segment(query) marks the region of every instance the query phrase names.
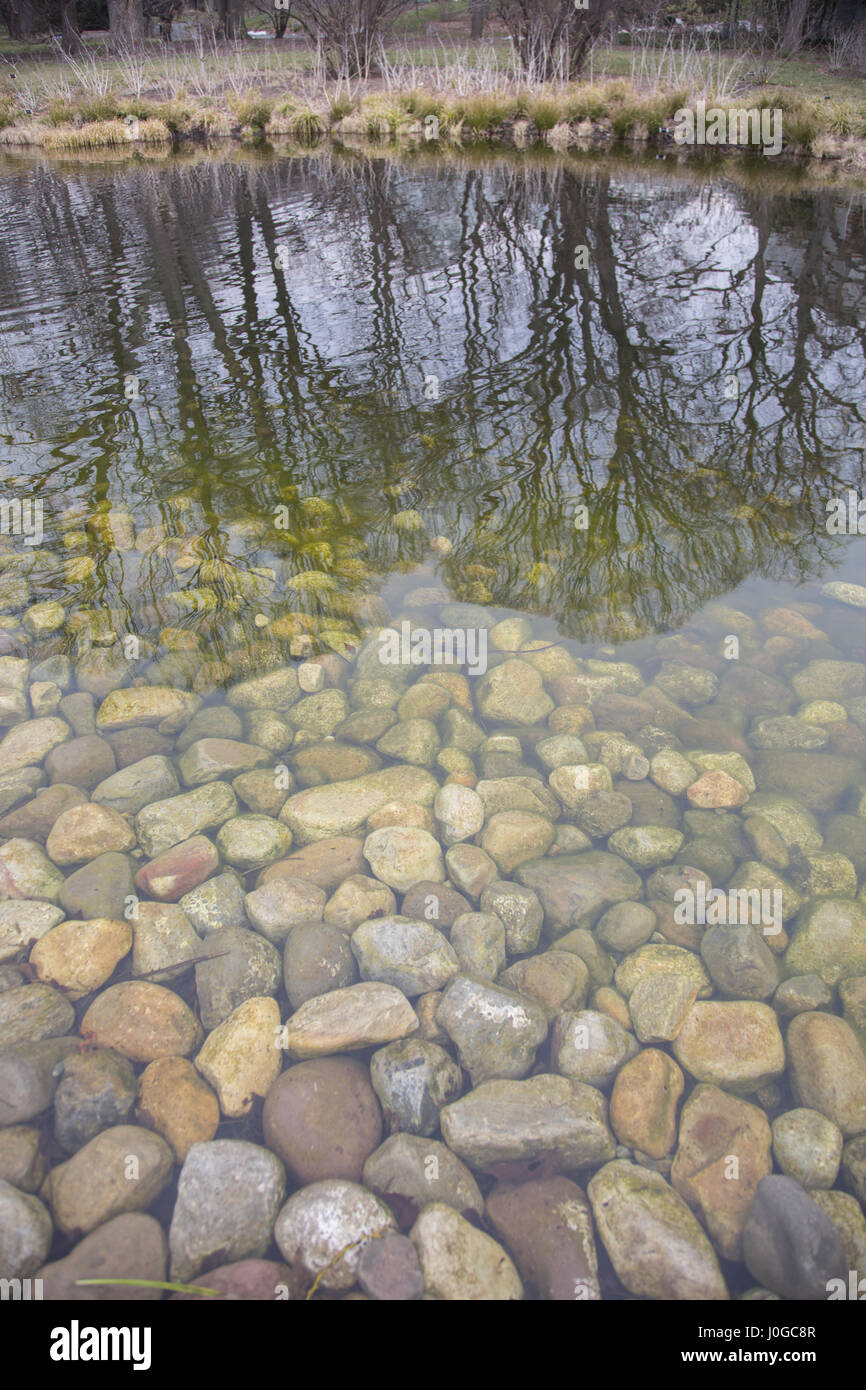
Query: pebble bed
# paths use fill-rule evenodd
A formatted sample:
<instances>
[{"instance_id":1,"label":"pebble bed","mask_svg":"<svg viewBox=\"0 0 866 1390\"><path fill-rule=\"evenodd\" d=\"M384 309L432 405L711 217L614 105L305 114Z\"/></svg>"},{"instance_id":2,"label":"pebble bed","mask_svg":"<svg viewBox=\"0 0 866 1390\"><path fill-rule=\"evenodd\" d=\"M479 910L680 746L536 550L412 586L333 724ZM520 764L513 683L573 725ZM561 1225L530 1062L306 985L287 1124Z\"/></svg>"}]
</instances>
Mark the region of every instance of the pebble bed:
<instances>
[{"instance_id":1,"label":"pebble bed","mask_svg":"<svg viewBox=\"0 0 866 1390\"><path fill-rule=\"evenodd\" d=\"M55 601L26 608L27 655L0 655L0 1233L0 1278L41 1278L45 1299L190 1299L196 1294L77 1284L87 1278L175 1281L246 1299L824 1299L866 1261L866 589L835 583L747 612L715 604L685 632L580 656L527 621L426 590L407 597L392 622L486 631L488 670L383 663L381 632L368 630L358 648L295 659L205 693L134 674L121 684L116 650L76 661L50 646L68 615ZM698 920L681 906L721 887L725 903L778 902L779 921Z\"/></svg>"}]
</instances>

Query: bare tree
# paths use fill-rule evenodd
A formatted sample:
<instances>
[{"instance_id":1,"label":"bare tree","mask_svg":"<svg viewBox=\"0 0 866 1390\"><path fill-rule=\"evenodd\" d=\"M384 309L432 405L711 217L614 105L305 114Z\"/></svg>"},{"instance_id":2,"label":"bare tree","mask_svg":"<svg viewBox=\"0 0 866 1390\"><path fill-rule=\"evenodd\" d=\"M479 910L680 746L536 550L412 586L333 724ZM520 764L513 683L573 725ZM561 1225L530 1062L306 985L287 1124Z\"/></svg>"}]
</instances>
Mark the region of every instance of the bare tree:
<instances>
[{"instance_id":1,"label":"bare tree","mask_svg":"<svg viewBox=\"0 0 866 1390\"><path fill-rule=\"evenodd\" d=\"M140 45L144 36L144 21L142 0L108 0L109 25L111 46L115 49L131 49Z\"/></svg>"},{"instance_id":2,"label":"bare tree","mask_svg":"<svg viewBox=\"0 0 866 1390\"><path fill-rule=\"evenodd\" d=\"M81 37L77 9L77 0L61 0L61 47L63 52L73 57L78 56L81 50Z\"/></svg>"},{"instance_id":3,"label":"bare tree","mask_svg":"<svg viewBox=\"0 0 866 1390\"><path fill-rule=\"evenodd\" d=\"M411 0L294 0L291 13L308 35L320 45L330 75L368 76L385 22L410 6Z\"/></svg>"},{"instance_id":4,"label":"bare tree","mask_svg":"<svg viewBox=\"0 0 866 1390\"><path fill-rule=\"evenodd\" d=\"M498 0L498 12L507 27L524 70L537 79L548 80L559 73L574 78L579 74L593 44L616 16L619 0L587 0L584 5L571 0Z\"/></svg>"},{"instance_id":5,"label":"bare tree","mask_svg":"<svg viewBox=\"0 0 866 1390\"><path fill-rule=\"evenodd\" d=\"M486 0L470 0L471 38L474 40L480 40L483 36L485 23L487 15L487 5Z\"/></svg>"}]
</instances>

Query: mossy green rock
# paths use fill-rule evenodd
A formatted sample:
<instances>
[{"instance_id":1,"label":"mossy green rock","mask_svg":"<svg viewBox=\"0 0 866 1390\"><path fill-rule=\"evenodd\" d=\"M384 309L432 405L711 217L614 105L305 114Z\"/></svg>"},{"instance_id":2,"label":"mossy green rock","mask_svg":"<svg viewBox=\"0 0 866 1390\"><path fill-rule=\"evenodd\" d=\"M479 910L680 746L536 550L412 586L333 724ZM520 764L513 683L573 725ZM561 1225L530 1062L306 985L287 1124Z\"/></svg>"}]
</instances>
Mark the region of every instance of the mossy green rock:
<instances>
[{"instance_id":1,"label":"mossy green rock","mask_svg":"<svg viewBox=\"0 0 866 1390\"><path fill-rule=\"evenodd\" d=\"M803 909L797 921L793 938L785 954L785 966L790 975L817 974L831 987L848 977L866 974L866 908L848 899L828 898L810 902Z\"/></svg>"},{"instance_id":2,"label":"mossy green rock","mask_svg":"<svg viewBox=\"0 0 866 1390\"><path fill-rule=\"evenodd\" d=\"M728 1292L714 1252L701 1226L680 1196L660 1174L619 1159L600 1168L586 1187L600 1237L622 1283L635 1296L658 1300L727 1300Z\"/></svg>"}]
</instances>

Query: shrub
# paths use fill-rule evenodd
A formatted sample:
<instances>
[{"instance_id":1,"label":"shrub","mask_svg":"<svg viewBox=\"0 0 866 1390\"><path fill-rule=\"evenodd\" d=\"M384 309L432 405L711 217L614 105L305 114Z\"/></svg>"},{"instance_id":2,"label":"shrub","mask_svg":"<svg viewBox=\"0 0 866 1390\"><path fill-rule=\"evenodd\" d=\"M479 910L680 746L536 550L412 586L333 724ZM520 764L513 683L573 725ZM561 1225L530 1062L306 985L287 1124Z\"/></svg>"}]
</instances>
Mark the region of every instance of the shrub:
<instances>
[{"instance_id":1,"label":"shrub","mask_svg":"<svg viewBox=\"0 0 866 1390\"><path fill-rule=\"evenodd\" d=\"M230 101L232 109L241 125L250 127L257 130L264 130L270 120L274 105L256 93L250 93Z\"/></svg>"}]
</instances>

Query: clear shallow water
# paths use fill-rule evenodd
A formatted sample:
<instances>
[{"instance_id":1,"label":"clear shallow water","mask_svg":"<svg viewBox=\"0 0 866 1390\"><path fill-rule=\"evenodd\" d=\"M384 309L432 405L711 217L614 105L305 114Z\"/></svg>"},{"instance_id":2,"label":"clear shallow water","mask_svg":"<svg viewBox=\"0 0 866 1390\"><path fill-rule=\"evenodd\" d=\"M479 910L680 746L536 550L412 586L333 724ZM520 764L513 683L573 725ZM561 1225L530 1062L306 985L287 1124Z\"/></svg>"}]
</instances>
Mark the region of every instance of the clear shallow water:
<instances>
[{"instance_id":1,"label":"clear shallow water","mask_svg":"<svg viewBox=\"0 0 866 1390\"><path fill-rule=\"evenodd\" d=\"M0 180L0 375L6 497L29 497L35 482L45 506L45 546L33 580L36 593L91 608L123 609L125 627L148 636L179 620L207 635L213 651L257 643L249 661L267 660L254 612L273 618L297 609L361 624L382 611L361 599L436 580L454 596L554 618L565 635L589 642L680 628L700 606L755 577L806 583L840 562L845 547L825 534L826 500L860 478L865 443L863 295L866 229L861 197L838 191L811 192L787 178L648 162L499 158L377 158L317 152L292 159L250 155L223 162L67 166L9 161ZM129 509L144 543L117 552L108 533L59 543L96 509ZM180 587L205 590L217 613L190 613L165 597ZM252 566L268 567L247 602L231 618L224 606ZM447 557L429 549L436 535L451 541ZM574 529L580 503L588 508L588 529ZM63 568L61 558L86 556L93 563Z\"/></svg>"}]
</instances>

